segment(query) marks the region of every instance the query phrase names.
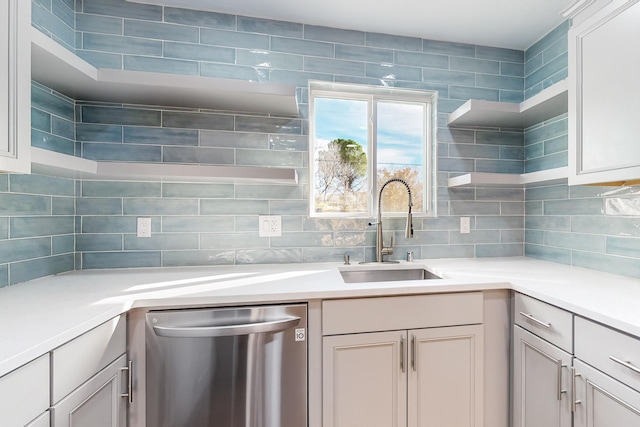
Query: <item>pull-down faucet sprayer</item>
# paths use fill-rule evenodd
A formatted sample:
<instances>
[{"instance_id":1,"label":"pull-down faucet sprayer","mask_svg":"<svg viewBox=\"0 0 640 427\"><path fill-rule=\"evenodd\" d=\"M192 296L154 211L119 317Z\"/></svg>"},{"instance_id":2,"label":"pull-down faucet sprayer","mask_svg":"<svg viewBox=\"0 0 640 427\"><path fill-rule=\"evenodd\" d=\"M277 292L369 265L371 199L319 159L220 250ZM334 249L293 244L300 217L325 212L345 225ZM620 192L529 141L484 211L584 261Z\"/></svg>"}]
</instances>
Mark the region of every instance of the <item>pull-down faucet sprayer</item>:
<instances>
[{"instance_id":1,"label":"pull-down faucet sprayer","mask_svg":"<svg viewBox=\"0 0 640 427\"><path fill-rule=\"evenodd\" d=\"M413 238L413 234L412 215L411 211L412 207L412 199L410 187L407 182L399 178L391 178L381 186L378 196L378 203L377 222L373 223L369 223L369 225L376 225L376 263L398 263L398 261L384 261L382 256L393 254L393 235L391 238L391 243L390 247L385 248L383 242L382 219L382 212L381 208L383 191L388 184L398 182L404 185L408 193L408 209L405 236L407 238Z\"/></svg>"}]
</instances>

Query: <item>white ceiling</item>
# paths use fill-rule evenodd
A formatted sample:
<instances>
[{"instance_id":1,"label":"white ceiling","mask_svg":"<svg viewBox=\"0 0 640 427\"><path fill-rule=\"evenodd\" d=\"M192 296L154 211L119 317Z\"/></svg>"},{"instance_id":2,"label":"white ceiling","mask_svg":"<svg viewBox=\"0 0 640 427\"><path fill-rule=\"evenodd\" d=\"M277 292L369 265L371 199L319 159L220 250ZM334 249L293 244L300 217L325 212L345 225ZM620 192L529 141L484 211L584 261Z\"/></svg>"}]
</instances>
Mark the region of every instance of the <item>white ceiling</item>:
<instances>
[{"instance_id":1,"label":"white ceiling","mask_svg":"<svg viewBox=\"0 0 640 427\"><path fill-rule=\"evenodd\" d=\"M337 28L389 34L524 50L528 48L564 20L561 11L576 1L574 0L396 0L389 1L363 0L144 0L127 0L142 3L188 8Z\"/></svg>"}]
</instances>

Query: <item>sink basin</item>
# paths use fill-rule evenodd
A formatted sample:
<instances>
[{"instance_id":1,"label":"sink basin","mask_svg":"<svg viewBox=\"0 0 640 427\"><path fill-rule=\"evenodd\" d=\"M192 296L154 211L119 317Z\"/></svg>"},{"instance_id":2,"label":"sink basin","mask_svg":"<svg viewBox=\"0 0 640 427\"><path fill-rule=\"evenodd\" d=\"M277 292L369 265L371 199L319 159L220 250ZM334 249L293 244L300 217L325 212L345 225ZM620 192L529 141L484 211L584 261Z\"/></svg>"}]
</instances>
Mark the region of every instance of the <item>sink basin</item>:
<instances>
[{"instance_id":1,"label":"sink basin","mask_svg":"<svg viewBox=\"0 0 640 427\"><path fill-rule=\"evenodd\" d=\"M417 268L389 269L352 269L339 270L345 283L379 282L384 281L428 280L442 278L423 268Z\"/></svg>"}]
</instances>

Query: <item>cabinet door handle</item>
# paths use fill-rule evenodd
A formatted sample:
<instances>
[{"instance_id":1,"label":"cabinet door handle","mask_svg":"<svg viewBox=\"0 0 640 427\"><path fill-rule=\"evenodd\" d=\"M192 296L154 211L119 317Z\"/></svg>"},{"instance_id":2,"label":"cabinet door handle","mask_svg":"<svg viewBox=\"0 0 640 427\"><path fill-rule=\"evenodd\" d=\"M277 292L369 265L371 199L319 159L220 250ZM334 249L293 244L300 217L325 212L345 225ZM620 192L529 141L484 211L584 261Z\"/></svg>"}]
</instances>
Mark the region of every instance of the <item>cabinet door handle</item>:
<instances>
[{"instance_id":1,"label":"cabinet door handle","mask_svg":"<svg viewBox=\"0 0 640 427\"><path fill-rule=\"evenodd\" d=\"M128 403L131 404L133 403L133 390L132 386L133 382L133 361L129 359L127 367L120 368L121 371L127 371L127 392L119 395L123 398L126 397L128 398Z\"/></svg>"},{"instance_id":2,"label":"cabinet door handle","mask_svg":"<svg viewBox=\"0 0 640 427\"><path fill-rule=\"evenodd\" d=\"M577 395L576 384L576 378L582 375L578 373L576 373L575 368L576 367L571 367L572 387L572 400L571 398L572 406L572 411L574 414L577 410L577 405L582 403L581 400L576 399Z\"/></svg>"},{"instance_id":3,"label":"cabinet door handle","mask_svg":"<svg viewBox=\"0 0 640 427\"><path fill-rule=\"evenodd\" d=\"M562 389L562 369L567 367L567 365L562 364L562 360L558 360L557 363L557 368L558 372L557 373L558 377L557 390L557 400L560 401L562 400L562 394L567 392L566 391Z\"/></svg>"},{"instance_id":4,"label":"cabinet door handle","mask_svg":"<svg viewBox=\"0 0 640 427\"><path fill-rule=\"evenodd\" d=\"M411 342L411 363L412 369L415 373L416 369L416 339L415 335L412 335Z\"/></svg>"},{"instance_id":5,"label":"cabinet door handle","mask_svg":"<svg viewBox=\"0 0 640 427\"><path fill-rule=\"evenodd\" d=\"M405 340L404 336L401 336L400 341L400 364L401 372L404 373L405 371L405 360L404 362L405 357L404 354Z\"/></svg>"},{"instance_id":6,"label":"cabinet door handle","mask_svg":"<svg viewBox=\"0 0 640 427\"><path fill-rule=\"evenodd\" d=\"M636 367L637 366L632 365L630 361L624 361L620 359L610 355L609 358L614 362L621 365L635 373L640 374L640 368Z\"/></svg>"},{"instance_id":7,"label":"cabinet door handle","mask_svg":"<svg viewBox=\"0 0 640 427\"><path fill-rule=\"evenodd\" d=\"M560 401L562 400L562 393L565 393L567 391L562 389L562 369L567 366L562 363L562 359L558 359L548 354L542 350L531 344L525 341L521 341L525 346L543 357L547 359L556 365L557 373L557 400Z\"/></svg>"},{"instance_id":8,"label":"cabinet door handle","mask_svg":"<svg viewBox=\"0 0 640 427\"><path fill-rule=\"evenodd\" d=\"M551 323L542 321L534 317L533 315L522 312L518 313L522 316L538 325L548 329L549 328L551 328Z\"/></svg>"}]
</instances>

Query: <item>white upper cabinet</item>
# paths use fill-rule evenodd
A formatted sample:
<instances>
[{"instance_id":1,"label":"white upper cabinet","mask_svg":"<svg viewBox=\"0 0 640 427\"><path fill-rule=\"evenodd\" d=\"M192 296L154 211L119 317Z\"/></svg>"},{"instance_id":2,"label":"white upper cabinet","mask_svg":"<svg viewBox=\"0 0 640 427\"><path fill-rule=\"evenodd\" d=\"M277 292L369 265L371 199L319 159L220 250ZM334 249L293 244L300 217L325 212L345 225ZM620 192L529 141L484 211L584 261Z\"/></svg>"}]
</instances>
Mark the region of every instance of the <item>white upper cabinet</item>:
<instances>
[{"instance_id":1,"label":"white upper cabinet","mask_svg":"<svg viewBox=\"0 0 640 427\"><path fill-rule=\"evenodd\" d=\"M15 0L0 1L0 172L30 173L30 43L31 1Z\"/></svg>"},{"instance_id":2,"label":"white upper cabinet","mask_svg":"<svg viewBox=\"0 0 640 427\"><path fill-rule=\"evenodd\" d=\"M640 66L640 5L637 0L615 0L596 13L572 27L569 33L569 184L629 183L640 179L640 104L637 99L640 92L640 81L637 77L637 71Z\"/></svg>"}]
</instances>

